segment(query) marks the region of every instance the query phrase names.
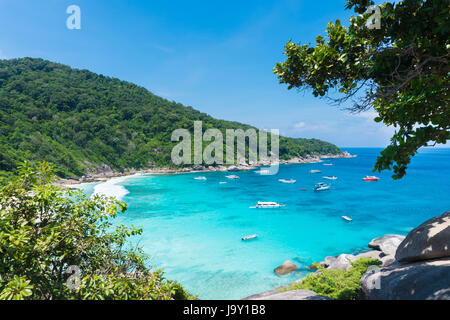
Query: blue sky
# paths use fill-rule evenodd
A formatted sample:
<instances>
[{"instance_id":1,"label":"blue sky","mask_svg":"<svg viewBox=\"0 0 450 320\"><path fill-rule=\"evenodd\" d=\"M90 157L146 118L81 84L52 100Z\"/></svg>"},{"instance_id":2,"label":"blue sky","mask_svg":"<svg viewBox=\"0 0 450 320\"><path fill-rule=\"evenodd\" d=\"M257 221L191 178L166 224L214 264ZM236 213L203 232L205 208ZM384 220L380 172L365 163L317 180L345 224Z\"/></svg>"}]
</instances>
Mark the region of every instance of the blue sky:
<instances>
[{"instance_id":1,"label":"blue sky","mask_svg":"<svg viewBox=\"0 0 450 320\"><path fill-rule=\"evenodd\" d=\"M295 42L312 43L316 36L323 33L328 22L337 19L346 21L352 12L344 10L344 0L315 1L280 0L276 1L189 1L49 0L0 0L0 58L39 57L129 81L145 87L156 94L192 107L220 119L235 120L268 129L275 128L280 129L281 134L294 137L318 138L332 142L342 147L381 147L386 145L394 130L373 122L374 113L370 111L359 115L352 115L306 93L289 90L284 85L280 85L272 70L276 62L283 61L283 46L291 37ZM81 8L81 30L70 30L66 28L66 8L73 3Z\"/></svg>"}]
</instances>

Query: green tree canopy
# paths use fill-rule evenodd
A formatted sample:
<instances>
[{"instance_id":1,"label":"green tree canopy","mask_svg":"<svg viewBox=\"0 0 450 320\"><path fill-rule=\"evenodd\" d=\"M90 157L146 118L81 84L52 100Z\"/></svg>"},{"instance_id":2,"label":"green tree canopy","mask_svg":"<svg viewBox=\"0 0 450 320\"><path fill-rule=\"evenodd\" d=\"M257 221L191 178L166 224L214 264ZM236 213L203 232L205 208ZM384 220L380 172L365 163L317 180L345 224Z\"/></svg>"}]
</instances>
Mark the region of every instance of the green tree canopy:
<instances>
[{"instance_id":1,"label":"green tree canopy","mask_svg":"<svg viewBox=\"0 0 450 320\"><path fill-rule=\"evenodd\" d=\"M450 137L449 78L450 27L449 18L449 4L447 0L406 0L395 3L385 3L379 6L380 18L380 28L374 28L369 18L375 12L372 6L374 1L362 0L347 0L347 9L352 9L359 15L351 16L348 27L343 26L340 21L330 22L326 30L326 37L318 36L315 46L288 41L285 47L286 61L276 64L274 71L281 83L287 83L289 88L311 89L314 96L326 96L334 102L341 104L350 99L353 103L351 112L360 112L372 107L379 114L374 120L396 128L396 132L391 139L391 144L382 151L375 164L375 170L394 169L393 179L401 178L406 173L407 165L420 147L438 143L445 143Z\"/></svg>"},{"instance_id":2,"label":"green tree canopy","mask_svg":"<svg viewBox=\"0 0 450 320\"><path fill-rule=\"evenodd\" d=\"M19 170L19 177L0 190L0 299L142 299L186 299L191 298L179 283L165 280L161 271L151 271L148 266L148 258L141 249L130 244L127 239L132 236L141 234L142 230L134 227L116 226L112 224L112 220L117 214L126 210L126 205L112 198L97 195L91 199L86 197L81 191L62 190L50 184L54 178L53 167L45 162L32 166L26 163Z\"/></svg>"},{"instance_id":3,"label":"green tree canopy","mask_svg":"<svg viewBox=\"0 0 450 320\"><path fill-rule=\"evenodd\" d=\"M116 171L154 167L172 167L171 151L176 143L171 141L171 134L175 129L184 128L193 132L194 120L202 120L204 131L208 128L217 128L225 134L226 129L241 129L246 130L253 127L241 123L219 120L197 110L157 96L145 89L134 84L83 70L73 69L67 66L39 59L29 58L8 60L0 60L0 183L2 177L11 178L18 163L25 160L34 161L47 161L55 164L57 175L63 177L80 176L89 171L94 171L104 163ZM280 137L280 158L285 159L312 154L340 153L342 151L333 144L315 139L308 139Z\"/></svg>"}]
</instances>

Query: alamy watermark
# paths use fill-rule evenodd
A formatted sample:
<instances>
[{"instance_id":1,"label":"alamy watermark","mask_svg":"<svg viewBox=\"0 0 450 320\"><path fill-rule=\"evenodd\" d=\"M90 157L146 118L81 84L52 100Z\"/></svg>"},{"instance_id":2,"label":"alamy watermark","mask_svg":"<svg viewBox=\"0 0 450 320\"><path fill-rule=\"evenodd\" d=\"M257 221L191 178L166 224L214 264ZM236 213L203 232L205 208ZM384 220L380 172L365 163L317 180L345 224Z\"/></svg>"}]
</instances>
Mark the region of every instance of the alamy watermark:
<instances>
[{"instance_id":1,"label":"alamy watermark","mask_svg":"<svg viewBox=\"0 0 450 320\"><path fill-rule=\"evenodd\" d=\"M66 12L66 13L71 15L66 19L66 25L67 29L71 30L76 29L81 29L81 10L79 6L75 5L71 5L67 7Z\"/></svg>"},{"instance_id":2,"label":"alamy watermark","mask_svg":"<svg viewBox=\"0 0 450 320\"><path fill-rule=\"evenodd\" d=\"M369 16L367 24L366 23L367 28L372 29L381 29L381 8L378 6L373 5L368 7L367 13L372 15Z\"/></svg>"},{"instance_id":3,"label":"alamy watermark","mask_svg":"<svg viewBox=\"0 0 450 320\"><path fill-rule=\"evenodd\" d=\"M194 121L194 125L193 142L189 130L181 128L177 129L172 132L171 140L174 142L180 142L172 149L171 156L172 162L176 165L186 164L203 165L221 165L225 164L230 165L266 165L271 167L263 173L270 175L278 174L279 160L279 129L271 129L270 138L270 151L268 151L268 132L264 130L257 132L254 128L250 128L244 131L243 129L225 129L225 145L223 133L219 129L213 128L208 128L203 134L202 121ZM207 146L203 148L204 142L210 142ZM224 159L224 144L225 146L225 162ZM248 153L248 160L246 156Z\"/></svg>"},{"instance_id":4,"label":"alamy watermark","mask_svg":"<svg viewBox=\"0 0 450 320\"><path fill-rule=\"evenodd\" d=\"M381 289L381 268L375 265L372 265L367 268L366 274L368 278L368 283L369 289Z\"/></svg>"},{"instance_id":5,"label":"alamy watermark","mask_svg":"<svg viewBox=\"0 0 450 320\"><path fill-rule=\"evenodd\" d=\"M71 274L66 281L66 285L69 289L74 290L76 290L80 288L81 280L80 275L81 277L81 270L79 266L75 265L71 265L66 269L65 273Z\"/></svg>"}]
</instances>

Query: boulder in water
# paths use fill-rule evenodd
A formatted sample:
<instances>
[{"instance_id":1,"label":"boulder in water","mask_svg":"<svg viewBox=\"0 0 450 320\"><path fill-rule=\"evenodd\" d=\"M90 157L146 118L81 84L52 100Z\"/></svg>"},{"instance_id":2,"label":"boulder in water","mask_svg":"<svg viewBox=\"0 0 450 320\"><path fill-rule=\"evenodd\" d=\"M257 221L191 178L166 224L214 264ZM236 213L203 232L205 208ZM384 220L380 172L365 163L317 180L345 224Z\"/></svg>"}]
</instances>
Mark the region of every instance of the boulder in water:
<instances>
[{"instance_id":1,"label":"boulder in water","mask_svg":"<svg viewBox=\"0 0 450 320\"><path fill-rule=\"evenodd\" d=\"M405 236L401 235L392 234L388 234L381 237L376 238L371 241L368 245L370 248L381 251L386 255L393 254L395 254L395 251L398 246L405 238Z\"/></svg>"},{"instance_id":2,"label":"boulder in water","mask_svg":"<svg viewBox=\"0 0 450 320\"><path fill-rule=\"evenodd\" d=\"M274 269L274 272L278 275L285 275L297 270L298 270L298 268L294 263L289 260L288 260L278 267Z\"/></svg>"}]
</instances>

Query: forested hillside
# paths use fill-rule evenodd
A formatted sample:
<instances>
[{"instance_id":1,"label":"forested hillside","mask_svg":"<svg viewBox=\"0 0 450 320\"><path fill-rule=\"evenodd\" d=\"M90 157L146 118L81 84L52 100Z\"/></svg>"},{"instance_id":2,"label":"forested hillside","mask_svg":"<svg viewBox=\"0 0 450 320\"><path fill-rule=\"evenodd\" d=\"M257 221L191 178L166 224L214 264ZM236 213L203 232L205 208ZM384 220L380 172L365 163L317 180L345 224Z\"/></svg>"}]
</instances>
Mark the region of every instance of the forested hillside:
<instances>
[{"instance_id":1,"label":"forested hillside","mask_svg":"<svg viewBox=\"0 0 450 320\"><path fill-rule=\"evenodd\" d=\"M171 167L170 152L175 143L170 141L172 131L178 128L186 128L193 131L193 120L202 120L204 129L212 127L222 130L242 128L246 129L252 127L241 123L219 120L179 103L166 100L153 94L146 89L133 84L83 70L77 70L64 65L34 58L24 58L9 60L0 60L0 177L4 178L12 175L18 163L25 160L44 160L56 164L58 175L62 177L80 176L89 168L94 168L104 163L116 170L131 168L139 169L151 166L162 167ZM280 158L285 159L315 153L339 153L340 151L335 145L315 139L298 139L281 137L280 142Z\"/></svg>"}]
</instances>

